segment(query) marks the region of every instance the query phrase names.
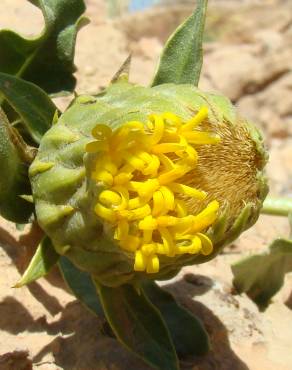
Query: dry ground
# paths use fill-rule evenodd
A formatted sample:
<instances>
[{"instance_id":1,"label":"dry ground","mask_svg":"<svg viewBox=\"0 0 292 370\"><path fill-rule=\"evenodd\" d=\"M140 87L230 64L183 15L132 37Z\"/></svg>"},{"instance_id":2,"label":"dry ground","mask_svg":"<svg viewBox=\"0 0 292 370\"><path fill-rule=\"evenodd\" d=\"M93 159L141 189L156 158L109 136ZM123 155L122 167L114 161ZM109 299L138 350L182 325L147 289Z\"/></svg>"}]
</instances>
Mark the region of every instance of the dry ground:
<instances>
[{"instance_id":1,"label":"dry ground","mask_svg":"<svg viewBox=\"0 0 292 370\"><path fill-rule=\"evenodd\" d=\"M292 1L219 1L211 0L207 31L208 42L205 46L205 62L200 86L205 89L224 92L237 105L242 114L257 122L264 132L270 153L270 159L267 170L270 180L271 193L275 194L292 195L292 76L291 68L292 52ZM91 314L66 291L56 271L51 274L48 280L43 280L21 289L12 288L24 268L33 245L31 237L19 234L12 225L2 220L0 228L3 247L0 251L0 356L0 370L13 369L66 370L143 370L150 369L124 349L113 339L102 334L102 322ZM257 308L245 295L235 296L231 294L231 279L230 263L252 252L259 251L276 237L287 235L289 231L287 219L277 217L261 216L257 224L243 235L218 258L204 265L185 268L173 281L166 282L167 288L174 293L178 300L203 320L211 336L213 349L207 357L182 364L182 369L205 370L292 370L292 310L292 278L288 275L284 287L265 312L259 312ZM132 81L148 84L164 40L180 19L190 12L190 7L174 6L167 10L159 9L129 16L113 21L107 20L104 1L99 0L87 0L88 14L92 23L80 31L76 53L78 92L95 92L102 86L106 85L129 53L133 51ZM41 14L27 2L20 0L0 0L0 27L10 27L29 35L39 32L42 26ZM64 108L69 99L59 99L57 103Z\"/></svg>"}]
</instances>

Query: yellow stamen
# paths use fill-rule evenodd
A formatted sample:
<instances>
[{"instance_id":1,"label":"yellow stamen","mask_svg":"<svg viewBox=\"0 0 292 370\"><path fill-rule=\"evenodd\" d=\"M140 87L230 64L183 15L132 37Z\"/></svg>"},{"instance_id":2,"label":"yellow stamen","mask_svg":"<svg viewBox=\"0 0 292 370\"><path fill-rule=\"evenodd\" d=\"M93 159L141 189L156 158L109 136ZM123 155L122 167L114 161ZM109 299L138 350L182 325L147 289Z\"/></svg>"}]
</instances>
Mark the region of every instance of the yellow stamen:
<instances>
[{"instance_id":1,"label":"yellow stamen","mask_svg":"<svg viewBox=\"0 0 292 370\"><path fill-rule=\"evenodd\" d=\"M150 115L152 116L148 117L154 121L154 128L153 133L151 136L151 138L150 145L154 145L158 143L161 139L163 135L164 129L164 121L162 117L157 115Z\"/></svg>"},{"instance_id":2,"label":"yellow stamen","mask_svg":"<svg viewBox=\"0 0 292 370\"><path fill-rule=\"evenodd\" d=\"M142 219L139 223L139 229L144 230L155 230L157 227L157 220L150 215L150 216L145 217L143 221Z\"/></svg>"},{"instance_id":3,"label":"yellow stamen","mask_svg":"<svg viewBox=\"0 0 292 370\"><path fill-rule=\"evenodd\" d=\"M92 130L92 134L96 139L101 140L107 139L112 135L112 131L110 127L106 125L100 124L99 124Z\"/></svg>"},{"instance_id":4,"label":"yellow stamen","mask_svg":"<svg viewBox=\"0 0 292 370\"><path fill-rule=\"evenodd\" d=\"M152 149L152 152L156 154L165 153L170 153L185 149L184 148L184 146L179 143L161 143L163 144L159 144L155 145Z\"/></svg>"},{"instance_id":5,"label":"yellow stamen","mask_svg":"<svg viewBox=\"0 0 292 370\"><path fill-rule=\"evenodd\" d=\"M153 207L152 212L153 216L157 216L160 214L164 214L166 211L165 205L164 198L160 190L153 193Z\"/></svg>"},{"instance_id":6,"label":"yellow stamen","mask_svg":"<svg viewBox=\"0 0 292 370\"><path fill-rule=\"evenodd\" d=\"M136 251L135 255L134 270L137 271L145 271L147 262L147 259L145 255L143 254L141 250L137 250L139 251Z\"/></svg>"},{"instance_id":7,"label":"yellow stamen","mask_svg":"<svg viewBox=\"0 0 292 370\"><path fill-rule=\"evenodd\" d=\"M96 214L100 217L112 223L116 221L116 216L114 211L105 207L99 203L97 203L94 209Z\"/></svg>"},{"instance_id":8,"label":"yellow stamen","mask_svg":"<svg viewBox=\"0 0 292 370\"><path fill-rule=\"evenodd\" d=\"M149 205L148 204L130 211L125 211L124 215L126 215L126 216L130 221L139 220L146 217L147 216L151 213L151 209ZM121 212L123 212L122 210Z\"/></svg>"},{"instance_id":9,"label":"yellow stamen","mask_svg":"<svg viewBox=\"0 0 292 370\"><path fill-rule=\"evenodd\" d=\"M204 106L203 106L196 115L189 120L182 128L182 131L190 131L203 121L208 117L208 108Z\"/></svg>"},{"instance_id":10,"label":"yellow stamen","mask_svg":"<svg viewBox=\"0 0 292 370\"><path fill-rule=\"evenodd\" d=\"M179 199L176 199L175 202L175 209L177 213L177 216L181 218L182 217L188 216L187 215L187 207L184 201Z\"/></svg>"},{"instance_id":11,"label":"yellow stamen","mask_svg":"<svg viewBox=\"0 0 292 370\"><path fill-rule=\"evenodd\" d=\"M117 240L124 240L128 237L129 227L128 221L124 219L118 221L116 230L115 231L114 238Z\"/></svg>"},{"instance_id":12,"label":"yellow stamen","mask_svg":"<svg viewBox=\"0 0 292 370\"><path fill-rule=\"evenodd\" d=\"M180 127L182 123L182 119L176 115L171 112L166 112L162 114L162 118L168 121L172 122L177 126L175 127Z\"/></svg>"},{"instance_id":13,"label":"yellow stamen","mask_svg":"<svg viewBox=\"0 0 292 370\"><path fill-rule=\"evenodd\" d=\"M174 208L174 195L172 191L171 191L169 187L165 186L161 186L160 189L160 191L164 199L164 203L166 208L169 210L173 210Z\"/></svg>"},{"instance_id":14,"label":"yellow stamen","mask_svg":"<svg viewBox=\"0 0 292 370\"><path fill-rule=\"evenodd\" d=\"M142 197L147 197L151 192L151 194L159 188L159 181L156 179L149 179L142 183L143 182L130 181L129 186L129 190L135 191L136 192Z\"/></svg>"},{"instance_id":15,"label":"yellow stamen","mask_svg":"<svg viewBox=\"0 0 292 370\"><path fill-rule=\"evenodd\" d=\"M173 183L169 185L169 187L173 192L186 195L190 197L193 197L201 200L205 199L207 195L205 192L201 191L198 190L189 186L177 183Z\"/></svg>"},{"instance_id":16,"label":"yellow stamen","mask_svg":"<svg viewBox=\"0 0 292 370\"><path fill-rule=\"evenodd\" d=\"M167 157L167 156L163 154L159 154L159 158L163 165L165 169L166 170L168 171L174 168L175 166L172 160Z\"/></svg>"},{"instance_id":17,"label":"yellow stamen","mask_svg":"<svg viewBox=\"0 0 292 370\"><path fill-rule=\"evenodd\" d=\"M187 132L184 134L189 143L194 144L215 144L219 142L220 140L221 139L217 136L204 132Z\"/></svg>"},{"instance_id":18,"label":"yellow stamen","mask_svg":"<svg viewBox=\"0 0 292 370\"><path fill-rule=\"evenodd\" d=\"M156 255L151 257L150 257L147 264L146 272L149 273L157 273L159 270L159 260L157 256Z\"/></svg>"},{"instance_id":19,"label":"yellow stamen","mask_svg":"<svg viewBox=\"0 0 292 370\"><path fill-rule=\"evenodd\" d=\"M139 197L135 197L135 198L130 199L128 205L128 209L130 210L141 207L142 206L146 203L146 202Z\"/></svg>"},{"instance_id":20,"label":"yellow stamen","mask_svg":"<svg viewBox=\"0 0 292 370\"><path fill-rule=\"evenodd\" d=\"M120 241L120 244L123 249L129 252L135 252L139 246L140 242L140 240L138 237L130 235L129 234L126 238Z\"/></svg>"},{"instance_id":21,"label":"yellow stamen","mask_svg":"<svg viewBox=\"0 0 292 370\"><path fill-rule=\"evenodd\" d=\"M108 186L111 186L113 183L113 178L112 174L105 170L99 169L92 173L92 178L98 182L101 182Z\"/></svg>"},{"instance_id":22,"label":"yellow stamen","mask_svg":"<svg viewBox=\"0 0 292 370\"><path fill-rule=\"evenodd\" d=\"M178 179L187 173L188 171L186 166L175 166L177 167L173 169L158 176L158 180L161 185L172 183L174 181Z\"/></svg>"},{"instance_id":23,"label":"yellow stamen","mask_svg":"<svg viewBox=\"0 0 292 370\"><path fill-rule=\"evenodd\" d=\"M133 168L137 170L143 170L145 166L145 165L144 161L137 156L129 154L127 154L126 159Z\"/></svg>"},{"instance_id":24,"label":"yellow stamen","mask_svg":"<svg viewBox=\"0 0 292 370\"><path fill-rule=\"evenodd\" d=\"M116 175L117 171L117 166L112 162L109 159L103 163L104 169L111 173L113 176Z\"/></svg>"},{"instance_id":25,"label":"yellow stamen","mask_svg":"<svg viewBox=\"0 0 292 370\"><path fill-rule=\"evenodd\" d=\"M126 209L128 205L129 199L129 194L128 190L121 186L116 186L112 188L112 189L118 193L119 193L120 201L119 205L118 203L117 205L117 209L120 210Z\"/></svg>"},{"instance_id":26,"label":"yellow stamen","mask_svg":"<svg viewBox=\"0 0 292 370\"><path fill-rule=\"evenodd\" d=\"M167 228L158 228L159 232L160 232L164 247L165 247L166 255L170 256L170 257L175 255L175 247L173 238L171 234Z\"/></svg>"},{"instance_id":27,"label":"yellow stamen","mask_svg":"<svg viewBox=\"0 0 292 370\"><path fill-rule=\"evenodd\" d=\"M116 192L109 190L103 190L99 196L99 200L103 205L108 206L114 205L115 206L119 205L121 202L121 198Z\"/></svg>"},{"instance_id":28,"label":"yellow stamen","mask_svg":"<svg viewBox=\"0 0 292 370\"><path fill-rule=\"evenodd\" d=\"M124 185L124 184L129 182L133 176L131 175L133 174L127 173L122 172L120 173L114 177L113 181L115 185Z\"/></svg>"},{"instance_id":29,"label":"yellow stamen","mask_svg":"<svg viewBox=\"0 0 292 370\"><path fill-rule=\"evenodd\" d=\"M143 174L146 175L156 176L160 165L160 162L157 156L152 155L152 159L151 160L148 164L146 168L144 169Z\"/></svg>"},{"instance_id":30,"label":"yellow stamen","mask_svg":"<svg viewBox=\"0 0 292 370\"><path fill-rule=\"evenodd\" d=\"M178 222L178 218L177 218L173 216L159 216L157 219L157 225L160 227L164 227L175 226Z\"/></svg>"},{"instance_id":31,"label":"yellow stamen","mask_svg":"<svg viewBox=\"0 0 292 370\"><path fill-rule=\"evenodd\" d=\"M202 244L202 248L201 253L205 255L209 255L213 250L213 246L212 242L205 234L199 233L197 235L201 240Z\"/></svg>"},{"instance_id":32,"label":"yellow stamen","mask_svg":"<svg viewBox=\"0 0 292 370\"><path fill-rule=\"evenodd\" d=\"M157 249L155 244L153 243L149 244L144 244L141 248L142 253L146 256L148 257L149 256L155 253L156 253L156 249Z\"/></svg>"},{"instance_id":33,"label":"yellow stamen","mask_svg":"<svg viewBox=\"0 0 292 370\"><path fill-rule=\"evenodd\" d=\"M143 233L143 243L146 243L144 244L143 244L142 249L143 251L143 246L152 241L152 237L153 231L151 230L144 230Z\"/></svg>"},{"instance_id":34,"label":"yellow stamen","mask_svg":"<svg viewBox=\"0 0 292 370\"><path fill-rule=\"evenodd\" d=\"M194 224L194 220L195 220L193 215L187 215L187 216L179 218L177 224L173 227L172 231L183 234L189 233L192 228Z\"/></svg>"},{"instance_id":35,"label":"yellow stamen","mask_svg":"<svg viewBox=\"0 0 292 370\"><path fill-rule=\"evenodd\" d=\"M108 144L105 142L100 142L94 141L96 142L91 142L86 145L86 151L90 153L98 152L100 151L104 151L108 150Z\"/></svg>"},{"instance_id":36,"label":"yellow stamen","mask_svg":"<svg viewBox=\"0 0 292 370\"><path fill-rule=\"evenodd\" d=\"M197 236L187 235L188 236L184 236L182 240L187 240L191 243L189 245L181 246L181 245L177 247L177 254L184 254L186 253L195 254L201 251L202 245L201 239Z\"/></svg>"},{"instance_id":37,"label":"yellow stamen","mask_svg":"<svg viewBox=\"0 0 292 370\"><path fill-rule=\"evenodd\" d=\"M98 197L98 201L94 208L95 214L110 225L113 230L113 237L123 250L133 255L135 271L145 271L149 273L158 273L160 263L158 256L164 255L170 257L177 255L202 253L206 255L211 253L213 249L212 241L203 233L216 219L219 207L219 203L215 200L211 202L197 215L191 215L188 207L189 201L193 198L200 202L206 199L207 194L203 191L184 184L184 176L192 173L199 162L196 145L215 144L219 141L218 137L210 132L194 130L197 126L208 118L208 111L206 107L202 107L194 117L186 122L180 117L171 112L150 115L146 124L138 121L127 122L119 128L114 131L106 125L98 125L93 129L92 134L96 141L87 144L86 149L89 153L96 153L94 165L91 176L102 189Z\"/></svg>"},{"instance_id":38,"label":"yellow stamen","mask_svg":"<svg viewBox=\"0 0 292 370\"><path fill-rule=\"evenodd\" d=\"M219 203L216 201L212 201L204 210L197 215L193 217L193 221L192 230L193 232L197 232L204 229L212 224L215 220L217 216L217 212L219 208Z\"/></svg>"}]
</instances>

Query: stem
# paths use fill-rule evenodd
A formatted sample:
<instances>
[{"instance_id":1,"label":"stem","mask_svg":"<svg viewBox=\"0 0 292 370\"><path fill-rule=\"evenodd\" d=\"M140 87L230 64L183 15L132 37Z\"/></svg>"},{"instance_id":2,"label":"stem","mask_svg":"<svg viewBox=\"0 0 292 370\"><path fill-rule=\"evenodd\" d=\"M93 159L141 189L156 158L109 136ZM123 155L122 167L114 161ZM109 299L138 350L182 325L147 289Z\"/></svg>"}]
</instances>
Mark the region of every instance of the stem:
<instances>
[{"instance_id":1,"label":"stem","mask_svg":"<svg viewBox=\"0 0 292 370\"><path fill-rule=\"evenodd\" d=\"M263 207L261 211L262 214L274 215L283 216L288 216L291 212L292 214L292 198L278 197L274 197L268 196L265 200L263 204Z\"/></svg>"}]
</instances>

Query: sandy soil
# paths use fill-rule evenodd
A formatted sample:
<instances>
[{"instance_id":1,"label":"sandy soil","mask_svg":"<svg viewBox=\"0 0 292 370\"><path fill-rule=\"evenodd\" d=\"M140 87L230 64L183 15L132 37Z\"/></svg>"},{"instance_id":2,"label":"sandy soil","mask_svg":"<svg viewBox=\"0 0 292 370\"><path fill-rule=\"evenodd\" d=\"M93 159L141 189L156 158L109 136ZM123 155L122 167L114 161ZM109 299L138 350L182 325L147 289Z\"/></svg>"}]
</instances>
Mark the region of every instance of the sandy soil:
<instances>
[{"instance_id":1,"label":"sandy soil","mask_svg":"<svg viewBox=\"0 0 292 370\"><path fill-rule=\"evenodd\" d=\"M257 122L264 132L270 153L270 159L267 170L270 180L271 194L292 195L292 74L291 70L292 50L292 1L216 1L212 0L209 11L205 52L205 61L200 87L209 90L220 91L230 97L242 114ZM18 232L13 225L1 220L0 279L0 370L12 369L69 370L145 370L149 368L129 353L113 339L104 334L103 323L99 318L93 316L67 291L56 270L47 278L20 289L12 288L25 267L34 247L33 238L37 239L40 235L36 227L31 236L27 229L22 233ZM210 334L213 348L210 354L204 358L181 364L181 369L206 370L292 370L291 332L292 314L291 276L287 276L285 285L265 312L259 312L257 308L245 295L235 296L231 294L231 276L230 264L243 256L261 250L276 237L289 235L288 220L278 217L261 216L256 225L245 233L219 257L204 265L185 268L174 280L165 282L167 289L174 293L179 301L203 320ZM174 6L168 9L159 9L112 20L106 18L105 3L101 0L87 0L88 14L92 23L79 32L76 54L78 92L95 92L102 86L106 85L130 52L133 52L132 81L147 84L153 73L164 40L181 18L190 12L190 8ZM30 36L42 30L42 19L39 11L23 0L2 0L0 4L0 27L10 27ZM65 108L69 100L63 98L56 100L60 107Z\"/></svg>"}]
</instances>

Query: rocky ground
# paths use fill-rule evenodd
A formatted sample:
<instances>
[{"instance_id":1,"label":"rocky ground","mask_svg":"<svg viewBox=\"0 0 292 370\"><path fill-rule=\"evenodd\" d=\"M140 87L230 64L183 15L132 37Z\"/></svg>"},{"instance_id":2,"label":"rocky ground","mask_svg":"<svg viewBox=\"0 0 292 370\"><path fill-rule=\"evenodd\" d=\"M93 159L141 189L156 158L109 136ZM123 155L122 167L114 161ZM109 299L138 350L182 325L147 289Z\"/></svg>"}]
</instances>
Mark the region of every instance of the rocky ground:
<instances>
[{"instance_id":1,"label":"rocky ground","mask_svg":"<svg viewBox=\"0 0 292 370\"><path fill-rule=\"evenodd\" d=\"M264 133L271 157L267 169L272 194L292 196L292 4L290 0L234 1L210 0L206 37L204 66L200 85L202 89L220 91L231 99L238 107L241 113L257 123ZM26 265L33 246L32 237L27 230L20 233L10 224L2 220L0 227L1 244L0 255L1 274L0 279L0 370L22 370L26 369L55 370L59 369L72 370L143 370L150 369L119 345L116 341L102 333L102 322L91 314L67 292L56 270L48 278L21 289L12 289ZM291 295L292 277L288 275L284 286L265 312L259 312L257 308L245 295L237 296L231 294L231 276L230 263L263 248L276 237L289 235L288 220L279 217L261 216L256 225L245 233L219 257L204 265L185 268L174 280L165 283L167 289L174 293L179 301L203 320L210 334L213 348L208 356L180 365L184 370L287 370L292 369L291 341L292 303ZM163 42L181 19L190 12L190 6L172 6L166 10L162 8L111 20L106 17L105 1L97 0L87 0L88 14L92 23L79 32L76 54L78 92L95 92L101 87L106 85L130 52L133 54L132 81L147 84L151 79ZM29 35L35 34L42 29L42 20L39 12L28 3L18 0L2 0L0 4L0 27L10 27ZM63 109L68 103L68 98L56 101ZM34 230L35 240L38 236L38 230Z\"/></svg>"}]
</instances>

